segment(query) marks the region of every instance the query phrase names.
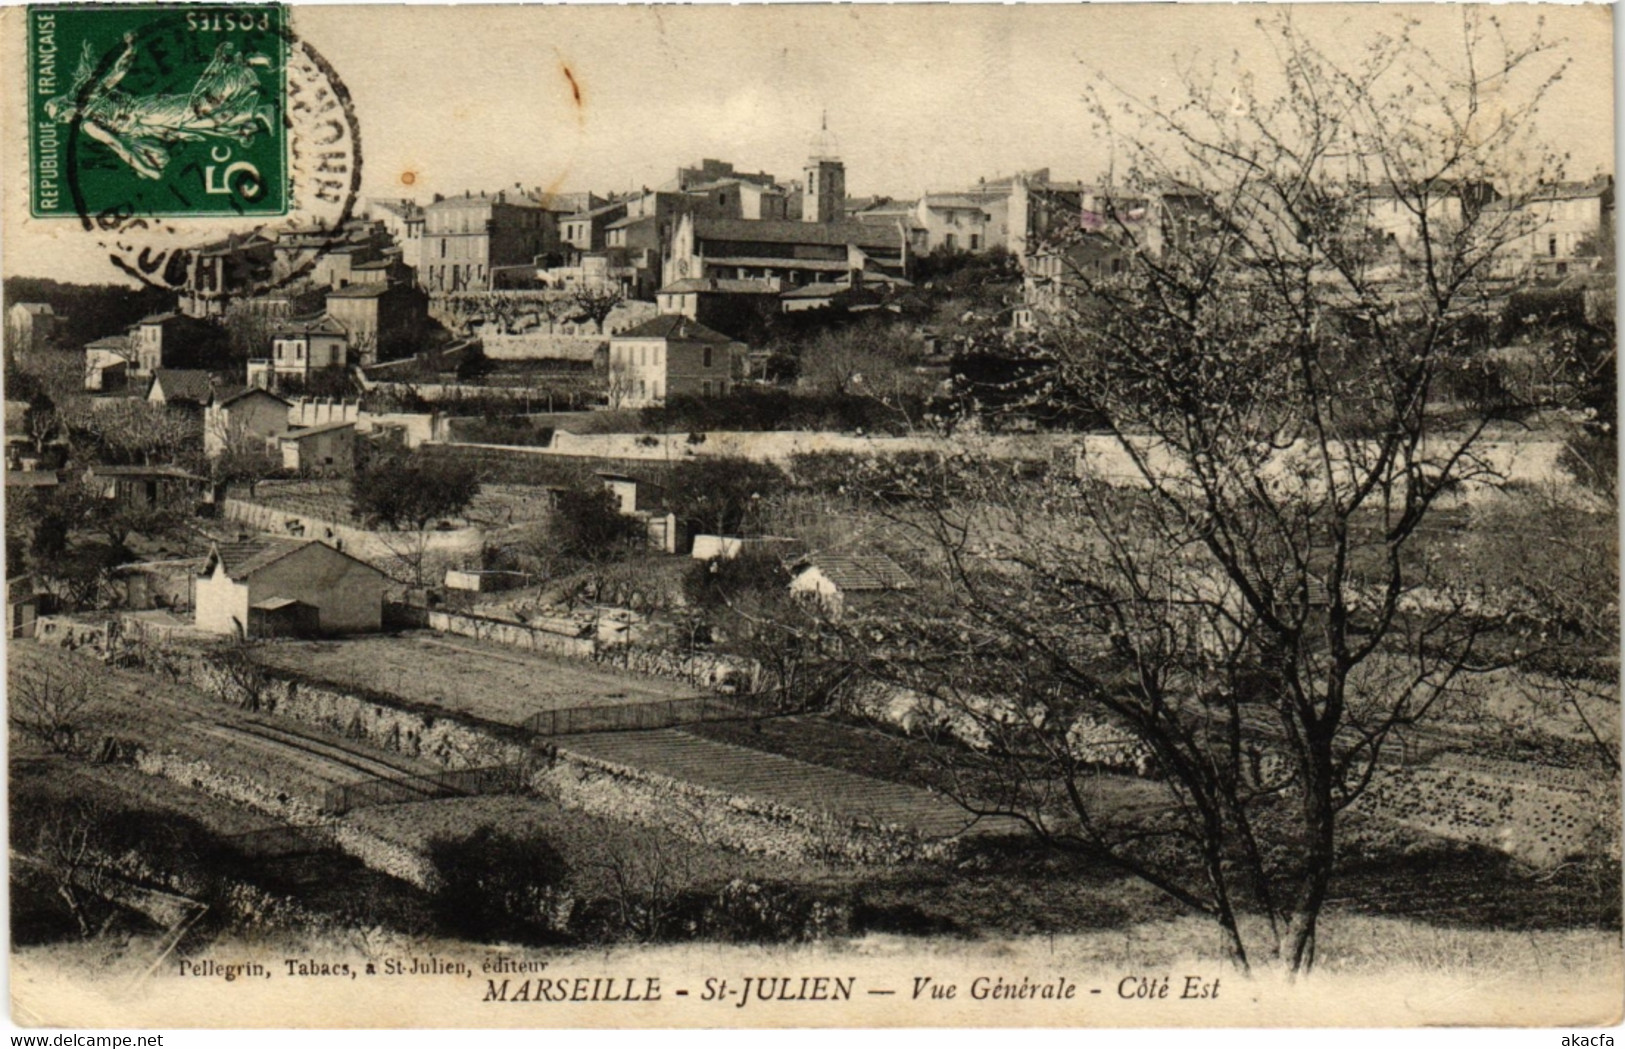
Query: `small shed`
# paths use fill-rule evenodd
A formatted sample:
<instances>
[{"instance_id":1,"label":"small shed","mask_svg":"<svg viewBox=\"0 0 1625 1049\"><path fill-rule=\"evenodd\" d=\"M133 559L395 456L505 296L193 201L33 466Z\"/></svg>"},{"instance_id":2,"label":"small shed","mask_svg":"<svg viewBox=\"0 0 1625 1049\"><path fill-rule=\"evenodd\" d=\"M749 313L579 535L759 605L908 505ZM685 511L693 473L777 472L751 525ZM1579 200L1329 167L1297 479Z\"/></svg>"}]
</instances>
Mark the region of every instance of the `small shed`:
<instances>
[{"instance_id":1,"label":"small shed","mask_svg":"<svg viewBox=\"0 0 1625 1049\"><path fill-rule=\"evenodd\" d=\"M259 636L257 630L336 634L380 631L387 578L380 570L317 540L258 536L214 544L195 583L195 621L198 628L214 633ZM303 605L316 610L312 613L293 605Z\"/></svg>"},{"instance_id":2,"label":"small shed","mask_svg":"<svg viewBox=\"0 0 1625 1049\"><path fill-rule=\"evenodd\" d=\"M790 565L791 578L789 589L795 594L807 596L818 601L833 616L841 616L852 595L912 590L916 586L911 577L891 559L882 554L812 554L797 560Z\"/></svg>"},{"instance_id":3,"label":"small shed","mask_svg":"<svg viewBox=\"0 0 1625 1049\"><path fill-rule=\"evenodd\" d=\"M350 476L354 471L354 448L356 436L356 424L352 421L339 421L290 431L278 436L283 468L300 474L343 477Z\"/></svg>"}]
</instances>

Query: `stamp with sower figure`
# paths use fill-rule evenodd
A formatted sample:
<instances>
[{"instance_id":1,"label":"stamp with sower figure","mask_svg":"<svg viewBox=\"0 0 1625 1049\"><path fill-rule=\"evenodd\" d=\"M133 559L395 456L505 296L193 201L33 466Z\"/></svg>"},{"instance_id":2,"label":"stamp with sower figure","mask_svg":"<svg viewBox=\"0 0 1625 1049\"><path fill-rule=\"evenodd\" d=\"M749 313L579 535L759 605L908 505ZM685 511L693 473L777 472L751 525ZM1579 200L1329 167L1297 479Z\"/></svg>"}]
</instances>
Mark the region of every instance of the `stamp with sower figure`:
<instances>
[{"instance_id":1,"label":"stamp with sower figure","mask_svg":"<svg viewBox=\"0 0 1625 1049\"><path fill-rule=\"evenodd\" d=\"M285 110L289 39L283 5L258 5L221 8L123 4L104 6L33 6L28 14L31 205L34 217L142 216L146 217L279 216L289 212L289 135Z\"/></svg>"}]
</instances>

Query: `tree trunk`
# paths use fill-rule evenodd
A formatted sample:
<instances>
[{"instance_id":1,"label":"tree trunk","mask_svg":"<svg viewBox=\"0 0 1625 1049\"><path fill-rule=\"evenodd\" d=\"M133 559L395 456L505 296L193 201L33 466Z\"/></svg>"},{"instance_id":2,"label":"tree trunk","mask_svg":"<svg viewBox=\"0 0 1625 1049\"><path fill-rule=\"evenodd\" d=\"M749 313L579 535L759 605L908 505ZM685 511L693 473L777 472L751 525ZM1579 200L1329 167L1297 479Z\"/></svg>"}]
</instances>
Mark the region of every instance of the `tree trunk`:
<instances>
[{"instance_id":1,"label":"tree trunk","mask_svg":"<svg viewBox=\"0 0 1625 1049\"><path fill-rule=\"evenodd\" d=\"M1331 750L1329 741L1317 740L1311 742L1303 803L1303 828L1305 835L1304 868L1288 931L1288 962L1291 973L1309 972L1314 962L1318 918L1325 901L1335 858L1335 817L1331 795Z\"/></svg>"}]
</instances>

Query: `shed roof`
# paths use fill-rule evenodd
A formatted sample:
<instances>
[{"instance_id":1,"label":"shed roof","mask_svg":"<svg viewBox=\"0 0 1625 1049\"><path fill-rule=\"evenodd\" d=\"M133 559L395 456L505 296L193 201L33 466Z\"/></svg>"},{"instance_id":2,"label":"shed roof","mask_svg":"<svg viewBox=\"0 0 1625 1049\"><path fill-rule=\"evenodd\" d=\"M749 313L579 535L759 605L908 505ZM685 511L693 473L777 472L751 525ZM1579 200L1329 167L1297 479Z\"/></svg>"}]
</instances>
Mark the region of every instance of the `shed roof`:
<instances>
[{"instance_id":1,"label":"shed roof","mask_svg":"<svg viewBox=\"0 0 1625 1049\"><path fill-rule=\"evenodd\" d=\"M380 576L382 572L373 566L315 538L292 538L279 536L260 535L231 542L218 542L214 544L200 574L207 575L213 571L217 562L224 565L227 574L232 580L241 581L293 554L313 545L321 547L333 555L353 562Z\"/></svg>"},{"instance_id":2,"label":"shed roof","mask_svg":"<svg viewBox=\"0 0 1625 1049\"><path fill-rule=\"evenodd\" d=\"M278 435L279 441L300 440L309 437L348 428L353 429L356 425L354 421L334 421L317 425L291 430L282 434Z\"/></svg>"},{"instance_id":3,"label":"shed roof","mask_svg":"<svg viewBox=\"0 0 1625 1049\"><path fill-rule=\"evenodd\" d=\"M4 475L5 488L42 488L55 487L60 484L60 477L55 471L39 470L7 470Z\"/></svg>"},{"instance_id":4,"label":"shed roof","mask_svg":"<svg viewBox=\"0 0 1625 1049\"><path fill-rule=\"evenodd\" d=\"M902 568L889 558L880 554L813 554L802 558L793 565L793 572L799 574L807 569L816 568L837 587L844 591L873 591L914 589L915 583Z\"/></svg>"},{"instance_id":5,"label":"shed roof","mask_svg":"<svg viewBox=\"0 0 1625 1049\"><path fill-rule=\"evenodd\" d=\"M166 401L183 400L205 405L212 398L214 390L213 376L205 369L168 369L160 368L155 371L149 390L161 388Z\"/></svg>"},{"instance_id":6,"label":"shed roof","mask_svg":"<svg viewBox=\"0 0 1625 1049\"><path fill-rule=\"evenodd\" d=\"M235 580L243 579L318 540L271 536L255 536L233 542L215 543L201 571L205 576L212 571L217 561L223 565L229 577Z\"/></svg>"}]
</instances>

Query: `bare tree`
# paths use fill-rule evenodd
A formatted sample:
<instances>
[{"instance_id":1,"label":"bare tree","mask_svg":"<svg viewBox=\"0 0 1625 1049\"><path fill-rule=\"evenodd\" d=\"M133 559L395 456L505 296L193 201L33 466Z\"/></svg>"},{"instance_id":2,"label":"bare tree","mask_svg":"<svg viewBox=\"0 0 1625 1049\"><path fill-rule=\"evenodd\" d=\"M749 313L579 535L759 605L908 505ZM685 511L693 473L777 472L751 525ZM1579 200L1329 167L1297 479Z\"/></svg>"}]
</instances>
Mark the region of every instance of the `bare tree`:
<instances>
[{"instance_id":1,"label":"bare tree","mask_svg":"<svg viewBox=\"0 0 1625 1049\"><path fill-rule=\"evenodd\" d=\"M599 334L602 334L604 322L624 300L625 296L619 289L606 286L587 286L576 292L572 300L575 310L575 319L589 319L593 321Z\"/></svg>"},{"instance_id":2,"label":"bare tree","mask_svg":"<svg viewBox=\"0 0 1625 1049\"><path fill-rule=\"evenodd\" d=\"M1342 64L1284 17L1261 27L1281 61L1279 97L1259 97L1249 76L1186 75L1180 97L1168 105L1103 88L1093 112L1123 164L1101 192L1055 203L1075 216L1050 243L1029 248L1030 291L1046 306L1035 348L1056 362L1051 386L1102 422L1105 433L1083 440L1077 464L1029 477L976 455L925 464L888 481L890 512L926 540L914 566L924 585L905 614L846 623L849 642L869 642L871 672L930 696L970 738L966 800L976 811L1018 817L1046 840L1114 862L1218 923L1233 959L1248 964L1242 913L1262 915L1265 945L1294 971L1309 969L1337 855L1339 815L1363 793L1398 740L1460 697L1460 677L1480 665L1486 620L1417 552L1422 525L1461 490L1491 473L1478 451L1485 418L1441 418L1436 380L1455 358L1485 349L1487 283L1505 250L1526 228L1524 202L1561 167L1533 141L1530 120L1552 78L1546 41L1510 44L1491 17L1464 11L1455 53L1428 51L1407 19ZM1126 820L1092 791L1096 728L1130 737L1159 770L1163 802ZM1396 252L1372 252L1373 228L1395 228Z\"/></svg>"},{"instance_id":3,"label":"bare tree","mask_svg":"<svg viewBox=\"0 0 1625 1049\"><path fill-rule=\"evenodd\" d=\"M66 755L78 754L82 751L81 736L88 723L94 720L98 708L97 695L91 675L86 668L66 665L58 667L46 666L14 674L10 682L9 705L11 724L30 739L56 753Z\"/></svg>"},{"instance_id":4,"label":"bare tree","mask_svg":"<svg viewBox=\"0 0 1625 1049\"><path fill-rule=\"evenodd\" d=\"M17 857L43 874L67 908L84 939L95 937L116 916L117 910L104 904L113 878L106 853L107 813L92 802L74 800L53 805L36 820L33 837L22 845Z\"/></svg>"},{"instance_id":5,"label":"bare tree","mask_svg":"<svg viewBox=\"0 0 1625 1049\"><path fill-rule=\"evenodd\" d=\"M636 842L608 839L600 846L589 866L603 872L609 887L608 897L621 932L630 939L642 942L656 942L670 932L677 916L682 894L691 887L693 879L689 854L681 847L668 842L661 832L647 831Z\"/></svg>"}]
</instances>

